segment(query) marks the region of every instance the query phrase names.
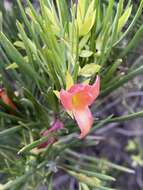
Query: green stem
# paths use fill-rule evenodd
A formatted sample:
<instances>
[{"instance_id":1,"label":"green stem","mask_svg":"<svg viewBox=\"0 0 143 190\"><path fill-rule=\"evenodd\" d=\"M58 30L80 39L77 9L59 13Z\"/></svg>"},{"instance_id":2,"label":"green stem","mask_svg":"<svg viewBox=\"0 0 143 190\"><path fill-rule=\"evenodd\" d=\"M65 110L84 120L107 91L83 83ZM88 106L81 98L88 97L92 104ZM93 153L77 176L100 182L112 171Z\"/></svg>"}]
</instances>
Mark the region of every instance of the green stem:
<instances>
[{"instance_id":1,"label":"green stem","mask_svg":"<svg viewBox=\"0 0 143 190\"><path fill-rule=\"evenodd\" d=\"M111 118L111 119L107 121L107 123L116 122L121 122L134 119L138 118L142 118L143 116L143 111L141 111L136 113L135 113L123 116L119 117Z\"/></svg>"},{"instance_id":2,"label":"green stem","mask_svg":"<svg viewBox=\"0 0 143 190\"><path fill-rule=\"evenodd\" d=\"M143 72L143 66L140 67L128 73L127 75L120 78L120 76L117 78L120 80L118 80L104 90L102 92L101 90L100 97L104 97L106 96L116 89L120 87L126 83L130 80L137 76L138 75L142 74Z\"/></svg>"},{"instance_id":3,"label":"green stem","mask_svg":"<svg viewBox=\"0 0 143 190\"><path fill-rule=\"evenodd\" d=\"M49 133L48 135L41 138L23 147L23 148L19 150L18 154L22 154L21 153L29 151L41 144L45 142L49 139L51 134ZM52 135L54 135L53 132Z\"/></svg>"},{"instance_id":4,"label":"green stem","mask_svg":"<svg viewBox=\"0 0 143 190\"><path fill-rule=\"evenodd\" d=\"M24 127L19 125L17 126L15 126L11 128L1 131L0 132L0 137L3 137L7 135L10 135L20 130L22 130L20 129Z\"/></svg>"},{"instance_id":5,"label":"green stem","mask_svg":"<svg viewBox=\"0 0 143 190\"><path fill-rule=\"evenodd\" d=\"M133 38L129 43L124 49L123 52L122 51L119 57L123 57L128 54L129 51L131 51L131 49L135 48L140 42L140 41L143 36L143 26L142 24L136 33Z\"/></svg>"},{"instance_id":6,"label":"green stem","mask_svg":"<svg viewBox=\"0 0 143 190\"><path fill-rule=\"evenodd\" d=\"M78 153L69 149L65 151L67 152L66 153L70 156L67 157L71 158L72 156L75 157L76 157L75 162L77 162L77 158L82 158L82 160L86 160L88 162L92 162L96 164L102 163L102 166L106 166L104 165L111 167L109 168L113 168L121 171L130 173L134 173L134 170L127 168L126 167L115 164L113 164L113 163L103 159L98 158L91 156L86 155L84 154Z\"/></svg>"}]
</instances>

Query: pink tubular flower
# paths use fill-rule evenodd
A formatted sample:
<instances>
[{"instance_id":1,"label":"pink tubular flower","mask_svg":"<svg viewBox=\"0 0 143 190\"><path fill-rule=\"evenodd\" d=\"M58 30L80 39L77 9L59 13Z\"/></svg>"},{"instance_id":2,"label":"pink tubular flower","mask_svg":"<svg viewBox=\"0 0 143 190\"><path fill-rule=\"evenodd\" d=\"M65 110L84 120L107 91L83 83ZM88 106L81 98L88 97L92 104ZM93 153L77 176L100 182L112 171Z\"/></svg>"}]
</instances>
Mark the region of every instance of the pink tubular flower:
<instances>
[{"instance_id":1,"label":"pink tubular flower","mask_svg":"<svg viewBox=\"0 0 143 190\"><path fill-rule=\"evenodd\" d=\"M53 123L51 128L47 130L42 133L42 136L47 136L49 133L56 132L64 128L64 126L62 122L58 119ZM49 137L49 139L45 142L39 145L38 148L39 149L44 148L50 144L52 144L58 140L54 137Z\"/></svg>"},{"instance_id":2,"label":"pink tubular flower","mask_svg":"<svg viewBox=\"0 0 143 190\"><path fill-rule=\"evenodd\" d=\"M73 85L70 89L66 91L63 88L60 92L60 99L63 106L67 111L71 111L72 112L77 123L81 131L80 138L82 138L86 136L89 132L92 126L93 122L93 117L89 108L89 107L95 100L99 94L100 88L100 79L98 75L95 82L93 85L77 84Z\"/></svg>"}]
</instances>

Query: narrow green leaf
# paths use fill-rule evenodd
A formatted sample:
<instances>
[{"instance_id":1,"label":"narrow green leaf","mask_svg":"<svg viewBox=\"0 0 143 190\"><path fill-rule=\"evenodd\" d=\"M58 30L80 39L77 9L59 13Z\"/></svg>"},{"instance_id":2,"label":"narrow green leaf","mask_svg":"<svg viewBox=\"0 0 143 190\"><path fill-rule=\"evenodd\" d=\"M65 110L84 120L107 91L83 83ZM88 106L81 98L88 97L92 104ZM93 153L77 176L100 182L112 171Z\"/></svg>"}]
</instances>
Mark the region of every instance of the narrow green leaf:
<instances>
[{"instance_id":1,"label":"narrow green leaf","mask_svg":"<svg viewBox=\"0 0 143 190\"><path fill-rule=\"evenodd\" d=\"M126 55L132 50L137 47L138 44L140 44L140 40L142 39L143 35L143 25L141 25L137 32L136 32L134 36L128 44L120 54L120 55L118 56L123 57Z\"/></svg>"},{"instance_id":2,"label":"narrow green leaf","mask_svg":"<svg viewBox=\"0 0 143 190\"><path fill-rule=\"evenodd\" d=\"M33 39L38 47L40 47L37 37L37 34L36 34L31 26L31 23L30 23L25 11L23 6L22 5L21 0L17 0L18 5L20 10L20 12L27 27L29 31L29 34Z\"/></svg>"},{"instance_id":3,"label":"narrow green leaf","mask_svg":"<svg viewBox=\"0 0 143 190\"><path fill-rule=\"evenodd\" d=\"M32 172L28 172L28 173L22 176L21 176L14 180L13 181L11 180L5 184L4 185L0 184L0 190L10 190L12 188L17 186L18 185L23 184L21 183L25 182L25 179L26 181L28 177L34 173Z\"/></svg>"},{"instance_id":4,"label":"narrow green leaf","mask_svg":"<svg viewBox=\"0 0 143 190\"><path fill-rule=\"evenodd\" d=\"M91 131L91 133L95 131L97 129L101 127L107 123L108 123L108 120L109 122L112 117L112 115L109 116L101 121L99 121L96 125L96 121L95 124L92 128Z\"/></svg>"},{"instance_id":5,"label":"narrow green leaf","mask_svg":"<svg viewBox=\"0 0 143 190\"><path fill-rule=\"evenodd\" d=\"M114 43L117 37L118 33L118 27L119 19L122 13L123 7L123 0L119 0L118 7L117 5L117 10L113 25L112 29L113 27L112 31L111 42L112 45Z\"/></svg>"},{"instance_id":6,"label":"narrow green leaf","mask_svg":"<svg viewBox=\"0 0 143 190\"><path fill-rule=\"evenodd\" d=\"M78 172L88 175L90 178L90 176L94 177L94 176L102 180L109 181L115 181L116 179L115 178L108 175L106 175L104 174L91 171L89 171L87 170L74 167L73 166L68 164L64 164L64 167L66 167L70 169L76 171L74 172Z\"/></svg>"},{"instance_id":7,"label":"narrow green leaf","mask_svg":"<svg viewBox=\"0 0 143 190\"><path fill-rule=\"evenodd\" d=\"M0 31L2 31L2 27L3 19L2 12L0 10Z\"/></svg>"},{"instance_id":8,"label":"narrow green leaf","mask_svg":"<svg viewBox=\"0 0 143 190\"><path fill-rule=\"evenodd\" d=\"M14 115L10 114L0 111L0 116L1 116L7 119L18 121L22 121L27 122L26 118L19 117Z\"/></svg>"},{"instance_id":9,"label":"narrow green leaf","mask_svg":"<svg viewBox=\"0 0 143 190\"><path fill-rule=\"evenodd\" d=\"M6 145L0 144L0 149L11 151L14 152L12 151L16 152L19 150L17 148L10 145Z\"/></svg>"},{"instance_id":10,"label":"narrow green leaf","mask_svg":"<svg viewBox=\"0 0 143 190\"><path fill-rule=\"evenodd\" d=\"M110 0L109 2L108 0L108 6L106 14L103 21L103 30L102 28L103 34L105 32L107 24L111 18L112 16L113 10L114 0Z\"/></svg>"},{"instance_id":11,"label":"narrow green leaf","mask_svg":"<svg viewBox=\"0 0 143 190\"><path fill-rule=\"evenodd\" d=\"M84 154L78 153L72 150L68 149L67 148L66 153L67 153L71 156L79 158L83 158L82 159L89 162L90 161L93 163L100 164L98 163L102 163L102 167L103 165L106 166L107 166L111 168L116 169L120 171L121 171L134 174L135 172L135 171L126 167L115 164L114 164L111 162L100 158L100 159L95 157L86 155ZM75 161L76 163L76 160Z\"/></svg>"},{"instance_id":12,"label":"narrow green leaf","mask_svg":"<svg viewBox=\"0 0 143 190\"><path fill-rule=\"evenodd\" d=\"M87 184L90 186L95 187L99 187L101 183L101 182L98 178L94 177L89 177L86 175L81 173L75 172L71 170L65 169L68 174L76 178L78 178L76 179Z\"/></svg>"},{"instance_id":13,"label":"narrow green leaf","mask_svg":"<svg viewBox=\"0 0 143 190\"><path fill-rule=\"evenodd\" d=\"M143 117L143 111L140 111L135 113L127 115L126 115L119 117L115 117L109 120L108 122L110 123L111 121L111 123L114 122L121 122L130 120L134 119L141 118Z\"/></svg>"},{"instance_id":14,"label":"narrow green leaf","mask_svg":"<svg viewBox=\"0 0 143 190\"><path fill-rule=\"evenodd\" d=\"M48 134L48 135L41 138L25 146L21 149L19 150L18 154L20 154L31 150L41 144L45 142L49 139L50 134Z\"/></svg>"},{"instance_id":15,"label":"narrow green leaf","mask_svg":"<svg viewBox=\"0 0 143 190\"><path fill-rule=\"evenodd\" d=\"M118 24L117 32L120 32L125 25L128 20L129 16L130 17L132 9L132 4L131 6L127 8L123 14L119 19Z\"/></svg>"},{"instance_id":16,"label":"narrow green leaf","mask_svg":"<svg viewBox=\"0 0 143 190\"><path fill-rule=\"evenodd\" d=\"M111 75L112 77L116 71L117 70L119 65L122 63L122 59L117 59L111 66L108 71L104 76L103 81L103 85L104 83L107 84L105 83L111 79Z\"/></svg>"},{"instance_id":17,"label":"narrow green leaf","mask_svg":"<svg viewBox=\"0 0 143 190\"><path fill-rule=\"evenodd\" d=\"M108 86L106 89L101 91L100 96L101 97L103 97L109 94L115 90L116 89L120 87L126 83L130 80L137 76L138 75L143 74L143 66L138 67L140 68L135 69L124 76L119 76L113 84L109 85Z\"/></svg>"},{"instance_id":18,"label":"narrow green leaf","mask_svg":"<svg viewBox=\"0 0 143 190\"><path fill-rule=\"evenodd\" d=\"M124 31L123 35L113 44L113 47L117 45L118 43L119 45L119 42L123 40L125 36L129 33L134 26L140 16L142 12L143 6L143 0L141 0L140 3L139 7L134 17L133 18L133 19L131 23L127 29L128 30Z\"/></svg>"},{"instance_id":19,"label":"narrow green leaf","mask_svg":"<svg viewBox=\"0 0 143 190\"><path fill-rule=\"evenodd\" d=\"M51 175L49 181L48 186L48 190L53 190L53 175Z\"/></svg>"},{"instance_id":20,"label":"narrow green leaf","mask_svg":"<svg viewBox=\"0 0 143 190\"><path fill-rule=\"evenodd\" d=\"M118 190L116 189L115 189L107 187L100 186L99 189L100 190Z\"/></svg>"},{"instance_id":21,"label":"narrow green leaf","mask_svg":"<svg viewBox=\"0 0 143 190\"><path fill-rule=\"evenodd\" d=\"M12 127L8 129L1 131L0 132L0 137L4 137L8 135L11 135L16 132L22 129L22 126L18 125L19 126Z\"/></svg>"},{"instance_id":22,"label":"narrow green leaf","mask_svg":"<svg viewBox=\"0 0 143 190\"><path fill-rule=\"evenodd\" d=\"M3 33L0 33L0 42L3 47L8 55L9 55L11 59L19 65L19 68L23 74L24 77L26 72L30 77L30 78L34 79L34 80L39 86L39 81L41 81L40 77L38 75L32 68L33 67L29 67L31 66L27 64L22 56L12 44L6 37Z\"/></svg>"},{"instance_id":23,"label":"narrow green leaf","mask_svg":"<svg viewBox=\"0 0 143 190\"><path fill-rule=\"evenodd\" d=\"M56 2L60 5L58 6L61 11L61 15L63 27L66 28L67 33L68 31L69 19L69 15L68 4L66 0L60 0L62 1L58 1Z\"/></svg>"},{"instance_id":24,"label":"narrow green leaf","mask_svg":"<svg viewBox=\"0 0 143 190\"><path fill-rule=\"evenodd\" d=\"M90 190L88 186L89 185L87 185L84 183L79 182L79 190Z\"/></svg>"}]
</instances>

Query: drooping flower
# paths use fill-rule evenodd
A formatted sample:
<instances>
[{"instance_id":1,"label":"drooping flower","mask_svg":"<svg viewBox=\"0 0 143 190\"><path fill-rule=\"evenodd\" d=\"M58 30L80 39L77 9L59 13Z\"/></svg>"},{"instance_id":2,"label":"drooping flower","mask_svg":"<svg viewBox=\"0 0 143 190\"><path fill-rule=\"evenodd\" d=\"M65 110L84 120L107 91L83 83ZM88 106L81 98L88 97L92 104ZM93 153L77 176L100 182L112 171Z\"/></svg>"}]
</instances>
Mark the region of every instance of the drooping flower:
<instances>
[{"instance_id":1,"label":"drooping flower","mask_svg":"<svg viewBox=\"0 0 143 190\"><path fill-rule=\"evenodd\" d=\"M99 94L100 88L100 79L98 75L95 82L93 85L77 84L75 84L72 86L67 90L62 89L60 92L60 99L63 106L66 110L72 112L73 115L81 131L80 138L82 138L86 136L89 132L92 126L93 122L93 117L89 107L95 100Z\"/></svg>"},{"instance_id":2,"label":"drooping flower","mask_svg":"<svg viewBox=\"0 0 143 190\"><path fill-rule=\"evenodd\" d=\"M1 88L0 91L0 99L7 105L14 109L16 109L16 106L8 96L5 90L6 89Z\"/></svg>"},{"instance_id":3,"label":"drooping flower","mask_svg":"<svg viewBox=\"0 0 143 190\"><path fill-rule=\"evenodd\" d=\"M48 133L56 132L64 128L64 126L62 122L58 119L52 124L51 128L41 133L43 134L40 135L44 136L48 136L50 134ZM49 138L46 142L45 142L39 145L38 148L39 149L47 147L49 144L52 144L57 141L57 138L52 136L50 137Z\"/></svg>"}]
</instances>

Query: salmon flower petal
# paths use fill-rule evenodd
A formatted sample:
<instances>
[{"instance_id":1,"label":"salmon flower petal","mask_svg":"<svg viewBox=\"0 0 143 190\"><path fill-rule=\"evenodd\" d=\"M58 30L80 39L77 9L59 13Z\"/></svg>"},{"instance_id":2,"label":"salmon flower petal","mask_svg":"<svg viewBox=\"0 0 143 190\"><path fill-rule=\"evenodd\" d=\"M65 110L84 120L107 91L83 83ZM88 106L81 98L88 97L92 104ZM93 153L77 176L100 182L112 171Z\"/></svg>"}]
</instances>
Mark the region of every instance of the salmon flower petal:
<instances>
[{"instance_id":1,"label":"salmon flower petal","mask_svg":"<svg viewBox=\"0 0 143 190\"><path fill-rule=\"evenodd\" d=\"M93 85L77 84L73 85L70 89L66 91L62 89L60 92L60 99L63 106L67 111L71 111L72 112L77 123L81 131L81 133L80 138L81 138L85 137L88 132L89 132L91 127L92 127L93 122L93 118L91 113L88 107L89 106L93 103L99 94L100 88L100 79L98 75L95 82Z\"/></svg>"},{"instance_id":2,"label":"salmon flower petal","mask_svg":"<svg viewBox=\"0 0 143 190\"><path fill-rule=\"evenodd\" d=\"M74 94L80 91L84 90L85 85L81 84L76 84L72 86L71 87L68 91L69 93Z\"/></svg>"},{"instance_id":3,"label":"salmon flower petal","mask_svg":"<svg viewBox=\"0 0 143 190\"><path fill-rule=\"evenodd\" d=\"M88 105L91 105L95 100L98 96L100 91L100 79L98 75L95 82L93 85L88 85L85 87L85 91L87 91L90 95L90 97L93 97L89 100L88 104L89 103Z\"/></svg>"},{"instance_id":4,"label":"salmon flower petal","mask_svg":"<svg viewBox=\"0 0 143 190\"><path fill-rule=\"evenodd\" d=\"M92 126L93 122L93 117L89 108L87 106L85 109L81 110L74 110L73 113L79 127L81 131L81 133L79 137L80 138L82 138L86 136L89 132Z\"/></svg>"},{"instance_id":5,"label":"salmon flower petal","mask_svg":"<svg viewBox=\"0 0 143 190\"><path fill-rule=\"evenodd\" d=\"M60 92L60 98L61 102L65 109L70 110L72 109L72 101L71 97L72 95L68 92L62 89Z\"/></svg>"},{"instance_id":6,"label":"salmon flower petal","mask_svg":"<svg viewBox=\"0 0 143 190\"><path fill-rule=\"evenodd\" d=\"M3 102L7 105L14 109L16 109L16 106L8 96L5 90L4 89L0 89L0 100L1 98Z\"/></svg>"}]
</instances>

